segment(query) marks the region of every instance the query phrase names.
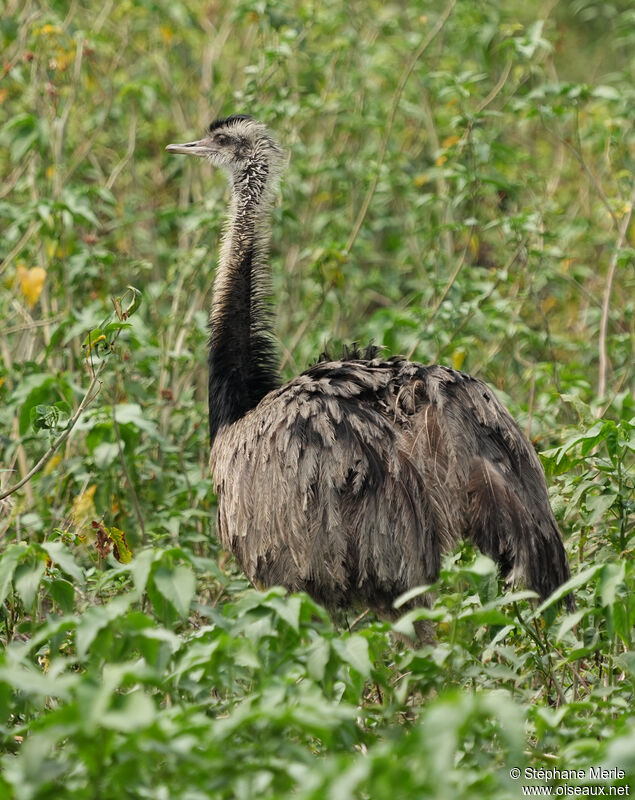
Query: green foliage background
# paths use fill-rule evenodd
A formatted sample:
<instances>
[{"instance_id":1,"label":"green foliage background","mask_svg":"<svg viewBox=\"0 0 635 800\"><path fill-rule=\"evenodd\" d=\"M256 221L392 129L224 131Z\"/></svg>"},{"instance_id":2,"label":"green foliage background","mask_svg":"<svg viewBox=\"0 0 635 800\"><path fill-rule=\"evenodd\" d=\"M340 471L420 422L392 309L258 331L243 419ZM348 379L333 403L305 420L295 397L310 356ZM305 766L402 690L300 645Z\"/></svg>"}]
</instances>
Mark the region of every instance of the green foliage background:
<instances>
[{"instance_id":1,"label":"green foliage background","mask_svg":"<svg viewBox=\"0 0 635 800\"><path fill-rule=\"evenodd\" d=\"M32 480L0 502L0 797L31 798L430 798L519 797L528 779L512 780L510 769L584 769L581 791L594 782L623 795L635 782L632 349L633 329L635 14L629 1L504 2L457 0L444 8L435 2L214 0L81 3L4 0L0 22L0 495L25 476L61 437L61 445ZM505 594L491 563L465 547L446 560L431 611L438 640L420 650L392 644L388 624L352 616L337 628L307 597L252 591L209 533L216 506L207 469L205 355L210 284L227 192L225 183L205 165L165 155L166 143L198 138L210 119L232 112L249 112L271 126L291 155L273 220L272 262L283 373L289 377L340 342L373 340L389 351L464 369L492 383L543 454L556 512L569 552L579 610L563 616L552 603L539 614L525 593ZM562 792L565 781L551 775L533 782ZM412 613L394 627L407 634Z\"/></svg>"}]
</instances>

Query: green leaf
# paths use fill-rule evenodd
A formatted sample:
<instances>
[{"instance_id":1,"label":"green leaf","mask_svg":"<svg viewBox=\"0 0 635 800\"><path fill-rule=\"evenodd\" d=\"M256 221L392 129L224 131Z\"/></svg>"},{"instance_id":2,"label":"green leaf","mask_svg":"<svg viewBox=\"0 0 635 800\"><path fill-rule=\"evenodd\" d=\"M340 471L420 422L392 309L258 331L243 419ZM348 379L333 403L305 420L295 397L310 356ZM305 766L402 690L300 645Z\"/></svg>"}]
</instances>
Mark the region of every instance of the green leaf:
<instances>
[{"instance_id":1,"label":"green leaf","mask_svg":"<svg viewBox=\"0 0 635 800\"><path fill-rule=\"evenodd\" d=\"M60 607L63 613L70 614L74 611L74 605L75 591L73 585L66 580L58 579L50 582L48 589L51 597Z\"/></svg>"},{"instance_id":2,"label":"green leaf","mask_svg":"<svg viewBox=\"0 0 635 800\"><path fill-rule=\"evenodd\" d=\"M37 381L24 400L20 410L19 421L19 429L20 435L24 436L32 425L32 413L39 417L37 410L38 406L55 408L55 404L60 402L60 395L69 401L71 392L66 382L50 375L45 374L37 376ZM60 416L64 413L63 409L70 409L67 401L58 412L51 410L51 414ZM43 419L46 419L46 411L43 407Z\"/></svg>"},{"instance_id":3,"label":"green leaf","mask_svg":"<svg viewBox=\"0 0 635 800\"><path fill-rule=\"evenodd\" d=\"M430 591L432 585L425 585L412 588L398 597L396 601L393 604L394 608L397 609L401 608L412 600L420 597Z\"/></svg>"},{"instance_id":4,"label":"green leaf","mask_svg":"<svg viewBox=\"0 0 635 800\"><path fill-rule=\"evenodd\" d=\"M616 603L618 588L623 587L626 567L625 562L617 563L608 563L604 564L602 570L598 587L598 592L603 606L612 606Z\"/></svg>"},{"instance_id":5,"label":"green leaf","mask_svg":"<svg viewBox=\"0 0 635 800\"><path fill-rule=\"evenodd\" d=\"M127 285L127 294L121 298L122 310L126 318L130 318L139 308L143 299L141 291L131 285Z\"/></svg>"},{"instance_id":6,"label":"green leaf","mask_svg":"<svg viewBox=\"0 0 635 800\"><path fill-rule=\"evenodd\" d=\"M281 599L275 598L268 603L276 612L294 631L298 632L300 624L300 615L302 604L301 598L292 596L289 596Z\"/></svg>"},{"instance_id":7,"label":"green leaf","mask_svg":"<svg viewBox=\"0 0 635 800\"><path fill-rule=\"evenodd\" d=\"M155 707L151 698L142 691L136 691L124 696L117 709L110 709L102 714L99 721L103 727L126 733L145 729L154 722L156 715Z\"/></svg>"},{"instance_id":8,"label":"green leaf","mask_svg":"<svg viewBox=\"0 0 635 800\"><path fill-rule=\"evenodd\" d=\"M626 602L620 602L612 606L613 623L615 631L627 648L631 648L633 643L633 622L632 615L629 610Z\"/></svg>"},{"instance_id":9,"label":"green leaf","mask_svg":"<svg viewBox=\"0 0 635 800\"><path fill-rule=\"evenodd\" d=\"M603 569L604 564L600 563L592 566L584 570L573 576L566 582L562 585L536 609L531 618L536 618L542 614L544 610L549 608L571 592L589 582L599 571Z\"/></svg>"},{"instance_id":10,"label":"green leaf","mask_svg":"<svg viewBox=\"0 0 635 800\"><path fill-rule=\"evenodd\" d=\"M463 610L459 615L459 619L469 619L476 624L483 625L516 625L517 621L508 616L498 609L492 608L489 609L479 608Z\"/></svg>"},{"instance_id":11,"label":"green leaf","mask_svg":"<svg viewBox=\"0 0 635 800\"><path fill-rule=\"evenodd\" d=\"M12 544L8 546L6 550L0 557L0 604L4 602L11 588L13 576L18 563L24 556L27 551L27 546L22 543L18 544Z\"/></svg>"},{"instance_id":12,"label":"green leaf","mask_svg":"<svg viewBox=\"0 0 635 800\"><path fill-rule=\"evenodd\" d=\"M588 519L588 525L594 525L604 520L608 511L613 505L618 495L610 492L605 494L588 496L584 499L587 510L591 512Z\"/></svg>"},{"instance_id":13,"label":"green leaf","mask_svg":"<svg viewBox=\"0 0 635 800\"><path fill-rule=\"evenodd\" d=\"M41 548L47 553L52 562L58 565L60 569L75 580L78 584L83 585L85 578L83 569L77 564L72 554L66 545L59 541L50 541L40 544Z\"/></svg>"},{"instance_id":14,"label":"green leaf","mask_svg":"<svg viewBox=\"0 0 635 800\"><path fill-rule=\"evenodd\" d=\"M635 688L635 651L630 651L616 656L616 662L629 674Z\"/></svg>"},{"instance_id":15,"label":"green leaf","mask_svg":"<svg viewBox=\"0 0 635 800\"><path fill-rule=\"evenodd\" d=\"M87 357L94 352L96 354L100 353L100 349L104 347L106 343L106 339L103 329L96 327L90 330L81 346L85 352Z\"/></svg>"},{"instance_id":16,"label":"green leaf","mask_svg":"<svg viewBox=\"0 0 635 800\"><path fill-rule=\"evenodd\" d=\"M130 329L133 326L129 323L116 321L106 324L102 330L104 334L110 343L113 343L116 337L110 335L121 332L121 331Z\"/></svg>"},{"instance_id":17,"label":"green leaf","mask_svg":"<svg viewBox=\"0 0 635 800\"><path fill-rule=\"evenodd\" d=\"M30 609L40 584L41 580L46 568L46 562L42 559L38 559L30 563L22 563L16 567L13 577L13 581L15 589L24 604L25 608Z\"/></svg>"},{"instance_id":18,"label":"green leaf","mask_svg":"<svg viewBox=\"0 0 635 800\"><path fill-rule=\"evenodd\" d=\"M120 404L113 407L113 412L119 425L132 424L137 428L146 432L156 438L158 434L156 424L150 420L138 404L130 403Z\"/></svg>"},{"instance_id":19,"label":"green leaf","mask_svg":"<svg viewBox=\"0 0 635 800\"><path fill-rule=\"evenodd\" d=\"M132 595L118 595L105 605L89 607L82 615L76 629L76 643L78 658L83 659L86 655L89 648L101 630L108 626L111 622L126 613L133 599Z\"/></svg>"},{"instance_id":20,"label":"green leaf","mask_svg":"<svg viewBox=\"0 0 635 800\"><path fill-rule=\"evenodd\" d=\"M196 584L192 570L182 564L174 567L159 566L152 574L152 579L156 588L165 599L174 606L180 616L186 617L189 612L191 603L195 593Z\"/></svg>"},{"instance_id":21,"label":"green leaf","mask_svg":"<svg viewBox=\"0 0 635 800\"><path fill-rule=\"evenodd\" d=\"M363 637L357 634L353 634L348 637L340 639L334 639L332 643L333 648L343 661L347 663L358 673L366 679L370 676L372 665L370 660L367 640Z\"/></svg>"},{"instance_id":22,"label":"green leaf","mask_svg":"<svg viewBox=\"0 0 635 800\"><path fill-rule=\"evenodd\" d=\"M77 683L77 677L73 675L44 674L31 667L25 667L21 665L13 664L9 667L0 665L0 680L5 681L16 690L28 694L70 699L70 688Z\"/></svg>"},{"instance_id":23,"label":"green leaf","mask_svg":"<svg viewBox=\"0 0 635 800\"><path fill-rule=\"evenodd\" d=\"M607 85L598 85L593 88L592 93L593 97L598 97L603 99L616 100L620 100L620 94L618 90L613 86Z\"/></svg>"},{"instance_id":24,"label":"green leaf","mask_svg":"<svg viewBox=\"0 0 635 800\"><path fill-rule=\"evenodd\" d=\"M472 574L483 577L485 576L497 574L497 568L495 562L490 558L482 554L478 554L472 563L462 569L463 573Z\"/></svg>"},{"instance_id":25,"label":"green leaf","mask_svg":"<svg viewBox=\"0 0 635 800\"><path fill-rule=\"evenodd\" d=\"M321 637L317 637L309 647L306 654L308 675L315 681L323 681L326 669L330 656L330 645L328 641Z\"/></svg>"},{"instance_id":26,"label":"green leaf","mask_svg":"<svg viewBox=\"0 0 635 800\"><path fill-rule=\"evenodd\" d=\"M414 623L421 620L436 622L447 621L448 617L448 612L443 608L431 608L424 606L420 606L409 611L395 622L392 626L394 631L415 640L416 638Z\"/></svg>"},{"instance_id":27,"label":"green leaf","mask_svg":"<svg viewBox=\"0 0 635 800\"><path fill-rule=\"evenodd\" d=\"M70 405L63 400L53 405L44 405L40 404L32 408L30 412L31 425L34 430L39 430L62 431L66 429L71 415Z\"/></svg>"},{"instance_id":28,"label":"green leaf","mask_svg":"<svg viewBox=\"0 0 635 800\"><path fill-rule=\"evenodd\" d=\"M561 641L568 632L584 618L589 611L585 609L583 609L566 615L556 633L556 641Z\"/></svg>"},{"instance_id":29,"label":"green leaf","mask_svg":"<svg viewBox=\"0 0 635 800\"><path fill-rule=\"evenodd\" d=\"M41 133L41 128L35 115L31 114L19 114L9 121L4 129L11 135L6 137L10 142L11 161L16 164L23 162L28 151L38 143Z\"/></svg>"},{"instance_id":30,"label":"green leaf","mask_svg":"<svg viewBox=\"0 0 635 800\"><path fill-rule=\"evenodd\" d=\"M568 710L566 705L558 709L553 709L546 707L540 707L536 709L536 714L542 721L546 727L552 730L556 730L561 724Z\"/></svg>"},{"instance_id":31,"label":"green leaf","mask_svg":"<svg viewBox=\"0 0 635 800\"><path fill-rule=\"evenodd\" d=\"M155 551L148 548L137 553L131 562L130 569L133 579L136 597L140 598L145 591L152 564L156 556Z\"/></svg>"},{"instance_id":32,"label":"green leaf","mask_svg":"<svg viewBox=\"0 0 635 800\"><path fill-rule=\"evenodd\" d=\"M101 471L106 469L118 459L119 455L119 447L117 443L103 442L95 447L93 451L93 458L96 468Z\"/></svg>"}]
</instances>

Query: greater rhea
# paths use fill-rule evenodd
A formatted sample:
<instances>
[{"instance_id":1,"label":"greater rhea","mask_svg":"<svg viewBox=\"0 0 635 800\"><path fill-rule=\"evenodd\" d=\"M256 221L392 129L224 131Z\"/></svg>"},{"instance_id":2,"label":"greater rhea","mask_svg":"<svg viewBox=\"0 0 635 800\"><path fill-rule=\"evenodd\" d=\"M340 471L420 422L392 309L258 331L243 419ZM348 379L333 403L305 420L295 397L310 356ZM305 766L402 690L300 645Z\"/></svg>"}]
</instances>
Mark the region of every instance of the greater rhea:
<instances>
[{"instance_id":1,"label":"greater rhea","mask_svg":"<svg viewBox=\"0 0 635 800\"><path fill-rule=\"evenodd\" d=\"M394 599L411 588L436 581L442 556L466 536L497 563L510 582L522 581L543 599L569 578L567 559L550 504L543 470L533 447L491 389L480 380L445 366L416 364L401 357L382 358L373 350L315 364L287 383L280 382L272 325L268 255L270 210L284 160L283 151L263 124L244 114L214 121L201 141L168 145L168 152L200 156L227 173L231 186L231 203L215 275L210 319L209 388L210 463L218 499L218 535L222 545L233 553L254 586L282 585L293 591L303 590L331 610L363 606L394 618Z\"/></svg>"}]
</instances>

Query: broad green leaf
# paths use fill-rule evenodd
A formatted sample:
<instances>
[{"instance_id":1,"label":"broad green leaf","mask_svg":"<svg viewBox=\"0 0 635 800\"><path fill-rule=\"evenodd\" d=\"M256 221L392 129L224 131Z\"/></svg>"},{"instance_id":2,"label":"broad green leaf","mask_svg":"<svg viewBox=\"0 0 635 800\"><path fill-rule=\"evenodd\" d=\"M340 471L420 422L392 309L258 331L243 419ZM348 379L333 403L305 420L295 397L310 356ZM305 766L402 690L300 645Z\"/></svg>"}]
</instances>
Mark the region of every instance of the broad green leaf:
<instances>
[{"instance_id":1,"label":"broad green leaf","mask_svg":"<svg viewBox=\"0 0 635 800\"><path fill-rule=\"evenodd\" d=\"M27 546L22 543L20 544L11 544L0 557L0 603L4 602L11 588L13 576L18 563L24 556L27 551Z\"/></svg>"},{"instance_id":2,"label":"broad green leaf","mask_svg":"<svg viewBox=\"0 0 635 800\"><path fill-rule=\"evenodd\" d=\"M177 678L198 667L210 665L213 657L220 645L220 640L217 638L210 641L193 641L189 643L180 656L173 674Z\"/></svg>"},{"instance_id":3,"label":"broad green leaf","mask_svg":"<svg viewBox=\"0 0 635 800\"><path fill-rule=\"evenodd\" d=\"M72 614L74 606L75 591L73 585L66 580L60 579L50 581L48 588L51 597L59 606L64 614Z\"/></svg>"},{"instance_id":4,"label":"broad green leaf","mask_svg":"<svg viewBox=\"0 0 635 800\"><path fill-rule=\"evenodd\" d=\"M487 609L483 608L476 608L463 611L459 614L459 619L469 619L475 623L481 625L513 625L517 624L515 620L502 612L500 609L491 608Z\"/></svg>"},{"instance_id":5,"label":"broad green leaf","mask_svg":"<svg viewBox=\"0 0 635 800\"><path fill-rule=\"evenodd\" d=\"M473 563L463 569L464 572L481 576L485 576L495 574L497 573L497 568L495 563L490 557L480 554L474 559Z\"/></svg>"},{"instance_id":6,"label":"broad green leaf","mask_svg":"<svg viewBox=\"0 0 635 800\"><path fill-rule=\"evenodd\" d=\"M71 674L61 675L43 673L32 667L27 667L12 665L10 667L0 666L0 680L5 681L17 691L27 694L55 697L70 700L70 689L77 684L77 677Z\"/></svg>"},{"instance_id":7,"label":"broad green leaf","mask_svg":"<svg viewBox=\"0 0 635 800\"><path fill-rule=\"evenodd\" d=\"M107 325L103 328L103 332L111 341L113 337L109 337L109 335L118 332L129 329L133 326L129 323L121 322L112 322Z\"/></svg>"},{"instance_id":8,"label":"broad green leaf","mask_svg":"<svg viewBox=\"0 0 635 800\"><path fill-rule=\"evenodd\" d=\"M347 663L357 672L363 677L368 678L370 675L372 666L370 660L367 640L358 634L353 634L348 637L340 639L334 639L332 643L333 648L343 661Z\"/></svg>"},{"instance_id":9,"label":"broad green leaf","mask_svg":"<svg viewBox=\"0 0 635 800\"><path fill-rule=\"evenodd\" d=\"M17 566L14 572L13 579L15 589L24 604L25 608L30 609L40 584L41 580L46 568L46 564L43 558L37 560L29 563L23 563Z\"/></svg>"},{"instance_id":10,"label":"broad green leaf","mask_svg":"<svg viewBox=\"0 0 635 800\"><path fill-rule=\"evenodd\" d=\"M101 630L127 611L134 598L130 595L118 595L105 605L89 607L82 615L76 629L76 645L79 659L85 658L89 648Z\"/></svg>"},{"instance_id":11,"label":"broad green leaf","mask_svg":"<svg viewBox=\"0 0 635 800\"><path fill-rule=\"evenodd\" d=\"M135 587L136 597L140 598L145 591L152 564L156 556L155 551L148 548L136 553L130 564L130 569Z\"/></svg>"},{"instance_id":12,"label":"broad green leaf","mask_svg":"<svg viewBox=\"0 0 635 800\"><path fill-rule=\"evenodd\" d=\"M269 602L270 605L283 620L296 632L299 630L302 601L300 597L289 596L283 599L275 598Z\"/></svg>"},{"instance_id":13,"label":"broad green leaf","mask_svg":"<svg viewBox=\"0 0 635 800\"><path fill-rule=\"evenodd\" d=\"M63 407L69 409L68 401L71 393L68 385L65 381L49 375L44 374L39 376L38 380L25 398L20 409L19 424L19 433L24 436L31 427L32 413L38 406L52 406L59 402L62 395L67 401Z\"/></svg>"},{"instance_id":14,"label":"broad green leaf","mask_svg":"<svg viewBox=\"0 0 635 800\"><path fill-rule=\"evenodd\" d=\"M138 404L130 403L114 405L113 411L118 424L120 425L131 424L137 428L146 432L155 438L158 434L155 423L149 419Z\"/></svg>"},{"instance_id":15,"label":"broad green leaf","mask_svg":"<svg viewBox=\"0 0 635 800\"><path fill-rule=\"evenodd\" d=\"M330 656L330 645L328 641L321 637L317 637L308 648L306 656L307 662L307 670L310 677L316 681L323 681L326 669Z\"/></svg>"},{"instance_id":16,"label":"broad green leaf","mask_svg":"<svg viewBox=\"0 0 635 800\"><path fill-rule=\"evenodd\" d=\"M124 696L117 709L109 709L101 715L100 722L104 727L125 733L142 730L152 724L156 716L155 706L151 698L142 691L138 690Z\"/></svg>"},{"instance_id":17,"label":"broad green leaf","mask_svg":"<svg viewBox=\"0 0 635 800\"><path fill-rule=\"evenodd\" d=\"M591 512L589 516L588 523L592 525L605 520L608 511L613 505L616 499L617 495L613 493L606 493L606 494L587 496L585 502L587 509Z\"/></svg>"},{"instance_id":18,"label":"broad green leaf","mask_svg":"<svg viewBox=\"0 0 635 800\"><path fill-rule=\"evenodd\" d=\"M617 597L616 597L618 589L623 585L626 566L624 561L618 563L604 563L599 582L598 591L603 606L612 606L616 603Z\"/></svg>"},{"instance_id":19,"label":"broad green leaf","mask_svg":"<svg viewBox=\"0 0 635 800\"><path fill-rule=\"evenodd\" d=\"M30 413L31 421L31 425L34 430L41 430L60 431L66 428L69 420L71 411L67 402L63 401L52 405L39 405L32 407Z\"/></svg>"},{"instance_id":20,"label":"broad green leaf","mask_svg":"<svg viewBox=\"0 0 635 800\"><path fill-rule=\"evenodd\" d=\"M42 549L47 553L52 562L58 565L60 569L75 580L78 584L83 585L85 578L83 569L77 564L72 554L66 545L59 541L49 541L41 544Z\"/></svg>"},{"instance_id":21,"label":"broad green leaf","mask_svg":"<svg viewBox=\"0 0 635 800\"><path fill-rule=\"evenodd\" d=\"M567 614L560 625L556 634L556 641L561 641L568 632L584 618L589 611L585 609L581 609L569 614Z\"/></svg>"},{"instance_id":22,"label":"broad green leaf","mask_svg":"<svg viewBox=\"0 0 635 800\"><path fill-rule=\"evenodd\" d=\"M634 637L633 620L632 611L630 614L627 604L626 598L624 601L618 601L611 607L613 620L614 630L627 648L632 648Z\"/></svg>"},{"instance_id":23,"label":"broad green leaf","mask_svg":"<svg viewBox=\"0 0 635 800\"><path fill-rule=\"evenodd\" d=\"M119 447L116 443L106 442L102 442L95 447L93 451L93 457L96 468L101 471L106 469L118 459L119 455Z\"/></svg>"},{"instance_id":24,"label":"broad green leaf","mask_svg":"<svg viewBox=\"0 0 635 800\"><path fill-rule=\"evenodd\" d=\"M447 610L442 608L429 608L425 606L420 606L411 610L397 620L392 626L395 632L396 632L416 640L414 623L420 620L436 622L446 621L449 617Z\"/></svg>"},{"instance_id":25,"label":"broad green leaf","mask_svg":"<svg viewBox=\"0 0 635 800\"><path fill-rule=\"evenodd\" d=\"M553 709L546 707L540 707L536 709L536 713L548 728L554 730L559 727L568 711L568 709L566 705L558 709Z\"/></svg>"},{"instance_id":26,"label":"broad green leaf","mask_svg":"<svg viewBox=\"0 0 635 800\"><path fill-rule=\"evenodd\" d=\"M180 616L187 617L196 587L194 575L188 567L181 565L173 567L160 566L151 575L156 588L165 599L174 606Z\"/></svg>"},{"instance_id":27,"label":"broad green leaf","mask_svg":"<svg viewBox=\"0 0 635 800\"><path fill-rule=\"evenodd\" d=\"M630 676L634 686L635 686L635 650L618 655L616 658L617 663L623 667Z\"/></svg>"},{"instance_id":28,"label":"broad green leaf","mask_svg":"<svg viewBox=\"0 0 635 800\"><path fill-rule=\"evenodd\" d=\"M604 566L602 563L597 563L573 576L556 590L552 595L539 605L532 616L534 618L540 616L542 612L556 603L569 593L589 582Z\"/></svg>"},{"instance_id":29,"label":"broad green leaf","mask_svg":"<svg viewBox=\"0 0 635 800\"><path fill-rule=\"evenodd\" d=\"M430 591L431 585L425 585L412 588L398 597L396 601L393 604L394 608L397 609L401 608L412 600L418 598Z\"/></svg>"}]
</instances>

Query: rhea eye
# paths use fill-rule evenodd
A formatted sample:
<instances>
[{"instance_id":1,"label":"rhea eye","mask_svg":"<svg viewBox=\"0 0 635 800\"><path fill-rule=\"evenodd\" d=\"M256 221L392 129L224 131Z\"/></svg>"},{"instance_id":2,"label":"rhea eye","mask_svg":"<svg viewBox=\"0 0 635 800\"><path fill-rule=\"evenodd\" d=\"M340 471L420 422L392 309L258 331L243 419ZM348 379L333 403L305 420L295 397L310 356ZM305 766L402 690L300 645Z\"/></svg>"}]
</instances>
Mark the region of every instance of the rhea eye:
<instances>
[{"instance_id":1,"label":"rhea eye","mask_svg":"<svg viewBox=\"0 0 635 800\"><path fill-rule=\"evenodd\" d=\"M225 146L229 144L231 140L230 137L224 134L217 134L215 138L218 145Z\"/></svg>"}]
</instances>

